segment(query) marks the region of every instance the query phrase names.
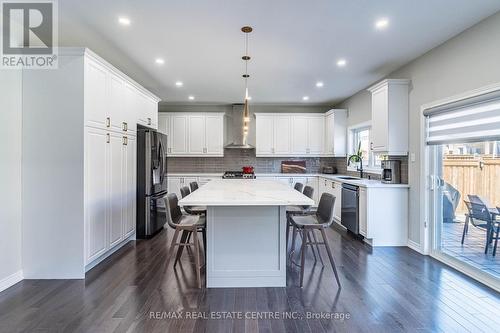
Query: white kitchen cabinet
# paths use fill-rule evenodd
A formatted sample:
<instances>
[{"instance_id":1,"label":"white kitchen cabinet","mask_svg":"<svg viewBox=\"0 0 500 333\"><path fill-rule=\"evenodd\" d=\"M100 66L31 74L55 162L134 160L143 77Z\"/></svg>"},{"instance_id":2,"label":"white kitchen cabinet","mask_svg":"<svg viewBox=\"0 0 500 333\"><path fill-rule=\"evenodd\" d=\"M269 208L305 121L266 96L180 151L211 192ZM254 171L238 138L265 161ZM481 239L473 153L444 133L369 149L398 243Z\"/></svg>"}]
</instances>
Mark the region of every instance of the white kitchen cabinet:
<instances>
[{"instance_id":1,"label":"white kitchen cabinet","mask_svg":"<svg viewBox=\"0 0 500 333\"><path fill-rule=\"evenodd\" d=\"M23 165L23 175L31 181L23 186L24 199L23 224L27 232L23 232L25 261L24 268L25 278L60 279L85 278L85 272L103 260L135 236L136 147L135 126L144 109L138 96L141 95L154 124L154 110L159 99L88 49L80 48L59 48L59 66L57 71L29 71L23 74L23 126L29 129L41 128L48 133L57 133L57 135L39 135L39 131L27 130L23 139L23 149L27 154ZM24 167L29 165L46 165L44 169ZM65 244L62 252L60 244Z\"/></svg>"},{"instance_id":2,"label":"white kitchen cabinet","mask_svg":"<svg viewBox=\"0 0 500 333\"><path fill-rule=\"evenodd\" d=\"M157 104L159 99L145 90L106 62L90 51L86 50L83 55L82 59L84 64L84 101L86 125L99 128L104 128L110 130L127 132L136 130L136 123L153 128L157 128ZM74 72L73 76L77 77L78 73Z\"/></svg>"},{"instance_id":3,"label":"white kitchen cabinet","mask_svg":"<svg viewBox=\"0 0 500 333\"><path fill-rule=\"evenodd\" d=\"M325 156L338 157L345 157L347 152L347 111L342 109L334 109L327 112L325 116Z\"/></svg>"},{"instance_id":4,"label":"white kitchen cabinet","mask_svg":"<svg viewBox=\"0 0 500 333\"><path fill-rule=\"evenodd\" d=\"M161 132L168 135L168 141L167 154L172 157L181 157L185 156L198 157L223 157L224 151L224 113L163 113L159 115L159 127Z\"/></svg>"},{"instance_id":5,"label":"white kitchen cabinet","mask_svg":"<svg viewBox=\"0 0 500 333\"><path fill-rule=\"evenodd\" d=\"M408 94L409 80L403 80L387 79L367 89L372 93L372 117L371 140L371 150L374 152L389 155L407 155L408 151L408 114L409 110L408 99Z\"/></svg>"},{"instance_id":6,"label":"white kitchen cabinet","mask_svg":"<svg viewBox=\"0 0 500 333\"><path fill-rule=\"evenodd\" d=\"M256 113L256 157L283 157L292 156L296 157L303 156L325 156L325 142L326 138L325 133L326 130L324 114L274 114Z\"/></svg>"},{"instance_id":7,"label":"white kitchen cabinet","mask_svg":"<svg viewBox=\"0 0 500 333\"><path fill-rule=\"evenodd\" d=\"M188 154L193 155L201 155L205 153L205 136L206 138L205 129L205 116L200 114L196 115L190 115L186 118L188 118Z\"/></svg>"},{"instance_id":8,"label":"white kitchen cabinet","mask_svg":"<svg viewBox=\"0 0 500 333\"><path fill-rule=\"evenodd\" d=\"M172 115L171 120L171 149L166 153L170 156L174 156L177 155L188 154L188 117L184 115Z\"/></svg>"},{"instance_id":9,"label":"white kitchen cabinet","mask_svg":"<svg viewBox=\"0 0 500 333\"><path fill-rule=\"evenodd\" d=\"M256 156L270 156L274 154L274 115L264 115L256 114Z\"/></svg>"},{"instance_id":10,"label":"white kitchen cabinet","mask_svg":"<svg viewBox=\"0 0 500 333\"><path fill-rule=\"evenodd\" d=\"M86 182L85 187L85 234L89 236L86 239L86 261L92 261L105 253L107 246L107 234L108 232L106 224L107 219L108 203L107 178L108 169L107 165L108 161L108 144L107 146L108 134L104 131L90 127L86 129L85 140L85 178Z\"/></svg>"}]
</instances>

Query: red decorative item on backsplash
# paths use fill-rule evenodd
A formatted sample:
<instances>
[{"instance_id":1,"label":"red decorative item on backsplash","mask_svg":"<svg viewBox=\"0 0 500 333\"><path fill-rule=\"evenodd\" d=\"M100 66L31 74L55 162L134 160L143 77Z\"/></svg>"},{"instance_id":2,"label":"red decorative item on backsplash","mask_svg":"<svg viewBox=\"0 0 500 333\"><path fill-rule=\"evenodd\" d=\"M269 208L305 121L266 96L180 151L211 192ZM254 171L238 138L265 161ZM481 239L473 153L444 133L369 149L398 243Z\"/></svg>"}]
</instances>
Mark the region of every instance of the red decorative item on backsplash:
<instances>
[{"instance_id":1,"label":"red decorative item on backsplash","mask_svg":"<svg viewBox=\"0 0 500 333\"><path fill-rule=\"evenodd\" d=\"M243 173L248 174L250 174L254 172L254 167L252 166L243 166L242 169Z\"/></svg>"}]
</instances>

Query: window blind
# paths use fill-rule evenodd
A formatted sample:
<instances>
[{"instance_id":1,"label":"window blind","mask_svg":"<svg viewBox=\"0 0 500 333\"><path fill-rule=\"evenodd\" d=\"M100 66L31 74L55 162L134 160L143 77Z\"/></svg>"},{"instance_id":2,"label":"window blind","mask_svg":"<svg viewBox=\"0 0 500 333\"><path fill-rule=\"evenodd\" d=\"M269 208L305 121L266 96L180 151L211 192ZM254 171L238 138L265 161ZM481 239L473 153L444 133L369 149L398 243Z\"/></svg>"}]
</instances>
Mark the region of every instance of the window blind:
<instances>
[{"instance_id":1,"label":"window blind","mask_svg":"<svg viewBox=\"0 0 500 333\"><path fill-rule=\"evenodd\" d=\"M423 113L426 117L427 127L427 135L426 140L428 145L434 145L448 143L459 143L485 141L493 141L500 140L500 96L490 96L492 95L468 100L463 100L458 103L453 103L436 108L427 110Z\"/></svg>"}]
</instances>

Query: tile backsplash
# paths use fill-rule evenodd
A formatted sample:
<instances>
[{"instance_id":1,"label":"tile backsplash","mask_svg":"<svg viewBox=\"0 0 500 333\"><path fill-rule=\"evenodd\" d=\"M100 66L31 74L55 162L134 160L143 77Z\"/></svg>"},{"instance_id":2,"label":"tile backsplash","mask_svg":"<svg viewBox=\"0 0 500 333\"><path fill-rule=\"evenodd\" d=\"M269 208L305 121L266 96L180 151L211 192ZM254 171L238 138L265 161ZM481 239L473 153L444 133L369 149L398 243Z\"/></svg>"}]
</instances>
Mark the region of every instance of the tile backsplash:
<instances>
[{"instance_id":1,"label":"tile backsplash","mask_svg":"<svg viewBox=\"0 0 500 333\"><path fill-rule=\"evenodd\" d=\"M285 160L306 160L307 173L321 173L322 166L335 166L340 174L346 174L354 176L359 176L358 172L347 171L347 165L346 158L341 157L335 158L287 158L255 157L255 150L231 149L224 150L224 157L171 157L167 159L167 169L169 173L188 173L192 172L207 173L217 173L232 170L241 170L242 167L247 165L254 166L256 173L277 173L281 172L281 162ZM408 157L390 157L401 160L401 179L402 183L408 183ZM380 179L380 175L368 173L364 177L374 179Z\"/></svg>"},{"instance_id":2,"label":"tile backsplash","mask_svg":"<svg viewBox=\"0 0 500 333\"><path fill-rule=\"evenodd\" d=\"M290 158L256 157L255 150L231 149L224 150L224 157L171 157L167 159L167 169L169 173L201 172L199 173L223 172L229 170L241 170L242 167L247 165L254 166L256 173L276 173L281 172L281 162L285 160L306 160L307 173L316 173L320 172L323 165L334 165L335 158Z\"/></svg>"}]
</instances>

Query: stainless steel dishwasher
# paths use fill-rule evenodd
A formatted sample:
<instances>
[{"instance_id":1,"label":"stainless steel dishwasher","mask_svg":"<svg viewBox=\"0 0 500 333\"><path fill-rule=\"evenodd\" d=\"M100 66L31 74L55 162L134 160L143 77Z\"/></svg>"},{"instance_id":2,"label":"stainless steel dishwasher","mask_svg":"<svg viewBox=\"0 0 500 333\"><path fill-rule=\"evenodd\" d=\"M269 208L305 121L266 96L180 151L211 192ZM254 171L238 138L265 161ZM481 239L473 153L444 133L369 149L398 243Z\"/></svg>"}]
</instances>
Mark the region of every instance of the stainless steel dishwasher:
<instances>
[{"instance_id":1,"label":"stainless steel dishwasher","mask_svg":"<svg viewBox=\"0 0 500 333\"><path fill-rule=\"evenodd\" d=\"M344 183L342 186L341 223L344 226L350 231L357 235L358 235L359 231L359 187L354 185Z\"/></svg>"}]
</instances>

